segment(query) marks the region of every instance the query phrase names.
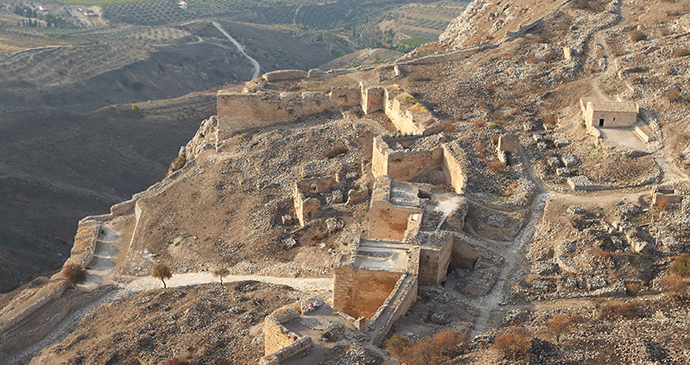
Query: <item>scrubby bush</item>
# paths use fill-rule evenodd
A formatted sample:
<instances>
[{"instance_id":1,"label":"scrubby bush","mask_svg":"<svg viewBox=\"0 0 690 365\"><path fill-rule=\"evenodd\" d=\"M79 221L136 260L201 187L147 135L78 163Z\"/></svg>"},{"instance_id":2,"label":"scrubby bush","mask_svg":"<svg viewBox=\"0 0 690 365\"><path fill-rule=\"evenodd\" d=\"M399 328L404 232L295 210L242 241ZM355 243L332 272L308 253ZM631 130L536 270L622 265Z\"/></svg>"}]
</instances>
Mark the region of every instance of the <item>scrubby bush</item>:
<instances>
[{"instance_id":1,"label":"scrubby bush","mask_svg":"<svg viewBox=\"0 0 690 365\"><path fill-rule=\"evenodd\" d=\"M645 34L642 30L638 29L634 29L630 31L629 34L630 37L633 42L638 42L646 39L646 35Z\"/></svg>"},{"instance_id":2,"label":"scrubby bush","mask_svg":"<svg viewBox=\"0 0 690 365\"><path fill-rule=\"evenodd\" d=\"M185 155L179 155L171 164L169 168L168 175L180 169L184 166L186 162L186 158Z\"/></svg>"},{"instance_id":3,"label":"scrubby bush","mask_svg":"<svg viewBox=\"0 0 690 365\"><path fill-rule=\"evenodd\" d=\"M641 283L630 282L625 285L626 289L626 295L631 296L636 296L639 292L641 287Z\"/></svg>"},{"instance_id":4,"label":"scrubby bush","mask_svg":"<svg viewBox=\"0 0 690 365\"><path fill-rule=\"evenodd\" d=\"M672 295L672 296L685 294L687 291L687 283L679 276L671 273L665 277L662 281L662 286L664 291L668 294Z\"/></svg>"},{"instance_id":5,"label":"scrubby bush","mask_svg":"<svg viewBox=\"0 0 690 365\"><path fill-rule=\"evenodd\" d=\"M674 260L671 265L671 271L676 274L680 275L682 277L690 277L690 254L686 253L683 253Z\"/></svg>"},{"instance_id":6,"label":"scrubby bush","mask_svg":"<svg viewBox=\"0 0 690 365\"><path fill-rule=\"evenodd\" d=\"M531 352L531 340L524 331L515 331L497 336L494 341L492 348L498 351L505 359L512 360L518 360L528 356Z\"/></svg>"},{"instance_id":7,"label":"scrubby bush","mask_svg":"<svg viewBox=\"0 0 690 365\"><path fill-rule=\"evenodd\" d=\"M440 363L446 359L452 358L462 353L462 349L468 340L468 335L458 331L450 330L435 334L433 338L422 338L413 344L409 338L395 334L385 342L386 347L397 359L397 364L416 365L427 365Z\"/></svg>"},{"instance_id":8,"label":"scrubby bush","mask_svg":"<svg viewBox=\"0 0 690 365\"><path fill-rule=\"evenodd\" d=\"M569 331L572 327L572 320L570 316L563 314L557 314L552 318L548 320L546 324L549 331L556 337L556 341L560 344L560 336L565 333Z\"/></svg>"},{"instance_id":9,"label":"scrubby bush","mask_svg":"<svg viewBox=\"0 0 690 365\"><path fill-rule=\"evenodd\" d=\"M71 286L75 286L82 283L86 281L87 277L86 271L82 265L74 263L70 263L65 266L62 271L63 276Z\"/></svg>"},{"instance_id":10,"label":"scrubby bush","mask_svg":"<svg viewBox=\"0 0 690 365\"><path fill-rule=\"evenodd\" d=\"M679 48L674 51L674 57L684 57L690 55L690 49L686 48Z\"/></svg>"},{"instance_id":11,"label":"scrubby bush","mask_svg":"<svg viewBox=\"0 0 690 365\"><path fill-rule=\"evenodd\" d=\"M487 167L488 167L489 171L493 172L497 172L504 168L504 163L499 160L495 160L491 162L490 162Z\"/></svg>"},{"instance_id":12,"label":"scrubby bush","mask_svg":"<svg viewBox=\"0 0 690 365\"><path fill-rule=\"evenodd\" d=\"M220 284L223 285L223 277L227 276L230 272L227 268L221 268L213 270L212 274L216 277L218 277L220 281Z\"/></svg>"}]
</instances>

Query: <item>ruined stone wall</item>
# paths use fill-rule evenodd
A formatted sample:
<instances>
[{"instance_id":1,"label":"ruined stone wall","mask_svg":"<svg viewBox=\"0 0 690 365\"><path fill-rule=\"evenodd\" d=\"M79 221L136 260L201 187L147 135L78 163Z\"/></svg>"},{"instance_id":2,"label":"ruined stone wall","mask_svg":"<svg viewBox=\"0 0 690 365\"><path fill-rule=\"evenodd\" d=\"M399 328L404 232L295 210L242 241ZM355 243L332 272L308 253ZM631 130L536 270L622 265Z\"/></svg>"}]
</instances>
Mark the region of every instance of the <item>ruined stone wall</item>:
<instances>
[{"instance_id":1,"label":"ruined stone wall","mask_svg":"<svg viewBox=\"0 0 690 365\"><path fill-rule=\"evenodd\" d=\"M453 236L449 233L446 239L441 246L421 246L420 251L419 279L420 283L440 285L446 278L453 251Z\"/></svg>"},{"instance_id":2,"label":"ruined stone wall","mask_svg":"<svg viewBox=\"0 0 690 365\"><path fill-rule=\"evenodd\" d=\"M374 138L372 157L372 172L375 177L379 176L388 175L392 180L405 182L410 181L431 168L439 165L443 163L443 150L441 146L432 150L394 150L389 147L391 143L404 143L412 141L419 137L399 136L378 136Z\"/></svg>"},{"instance_id":3,"label":"ruined stone wall","mask_svg":"<svg viewBox=\"0 0 690 365\"><path fill-rule=\"evenodd\" d=\"M467 161L466 154L457 141L454 141L443 145L443 163L444 167L449 174L451 180L451 184L454 188L457 194L464 194L466 179L465 171L467 170Z\"/></svg>"},{"instance_id":4,"label":"ruined stone wall","mask_svg":"<svg viewBox=\"0 0 690 365\"><path fill-rule=\"evenodd\" d=\"M407 273L402 275L396 284L390 295L372 318L370 322L364 329L369 333L372 343L377 346L381 344L395 322L407 312L412 304L416 301L418 290L418 276L410 273Z\"/></svg>"},{"instance_id":5,"label":"ruined stone wall","mask_svg":"<svg viewBox=\"0 0 690 365\"><path fill-rule=\"evenodd\" d=\"M470 244L456 238L454 238L453 241L450 265L450 269L472 269L476 261L480 256L490 260L492 255L485 251L473 247Z\"/></svg>"},{"instance_id":6,"label":"ruined stone wall","mask_svg":"<svg viewBox=\"0 0 690 365\"><path fill-rule=\"evenodd\" d=\"M384 111L399 132L403 134L416 134L418 135L425 134L426 131L439 123L428 111L421 113L415 113L412 108L414 101L410 96L406 94L395 84L384 89ZM410 101L406 101L409 97Z\"/></svg>"},{"instance_id":7,"label":"ruined stone wall","mask_svg":"<svg viewBox=\"0 0 690 365\"><path fill-rule=\"evenodd\" d=\"M398 273L383 271L375 271L363 269L355 270L350 265L338 267L334 271L333 304L334 309L345 313L355 318L365 317L368 322L389 296L395 287L402 274Z\"/></svg>"},{"instance_id":8,"label":"ruined stone wall","mask_svg":"<svg viewBox=\"0 0 690 365\"><path fill-rule=\"evenodd\" d=\"M380 87L366 87L360 83L361 93L362 91L361 102L361 106L364 113L367 114L377 111L383 110L384 106L384 89Z\"/></svg>"},{"instance_id":9,"label":"ruined stone wall","mask_svg":"<svg viewBox=\"0 0 690 365\"><path fill-rule=\"evenodd\" d=\"M362 94L358 88L333 88L328 94L321 92L310 92L298 93L288 92L278 93L268 92L246 93L233 93L225 91L219 91L217 97L218 129L221 138L225 138L233 133L254 128L259 128L291 121L299 118L329 110L334 110L343 106L354 106L360 104Z\"/></svg>"},{"instance_id":10,"label":"ruined stone wall","mask_svg":"<svg viewBox=\"0 0 690 365\"><path fill-rule=\"evenodd\" d=\"M372 200L369 215L369 238L376 239L384 239L400 241L404 239L406 230L408 229L408 223L412 214L423 214L422 210L418 208L398 206L390 204L388 201L376 200Z\"/></svg>"},{"instance_id":11,"label":"ruined stone wall","mask_svg":"<svg viewBox=\"0 0 690 365\"><path fill-rule=\"evenodd\" d=\"M273 313L265 318L264 330L265 340L265 354L268 355L272 354L294 343L300 336L287 330L282 324L299 317L301 315L296 311L292 310L288 310L280 316L284 318L276 318Z\"/></svg>"},{"instance_id":12,"label":"ruined stone wall","mask_svg":"<svg viewBox=\"0 0 690 365\"><path fill-rule=\"evenodd\" d=\"M265 365L277 365L289 358L312 347L312 339L308 336L301 336L288 330L282 324L301 317L297 311L283 307L266 317L264 327L265 356L260 360L260 364Z\"/></svg>"}]
</instances>

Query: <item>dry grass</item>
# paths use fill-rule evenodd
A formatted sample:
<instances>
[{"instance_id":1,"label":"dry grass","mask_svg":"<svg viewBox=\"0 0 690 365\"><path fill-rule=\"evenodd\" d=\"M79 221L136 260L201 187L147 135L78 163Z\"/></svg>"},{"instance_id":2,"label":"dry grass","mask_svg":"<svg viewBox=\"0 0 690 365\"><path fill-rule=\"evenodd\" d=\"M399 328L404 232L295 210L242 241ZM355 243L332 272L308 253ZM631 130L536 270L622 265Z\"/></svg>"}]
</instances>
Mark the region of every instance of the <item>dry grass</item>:
<instances>
[{"instance_id":1,"label":"dry grass","mask_svg":"<svg viewBox=\"0 0 690 365\"><path fill-rule=\"evenodd\" d=\"M543 123L551 126L555 125L557 121L557 119L556 115L552 114L547 114L549 115L544 116Z\"/></svg>"},{"instance_id":2,"label":"dry grass","mask_svg":"<svg viewBox=\"0 0 690 365\"><path fill-rule=\"evenodd\" d=\"M417 114L427 114L429 113L428 109L421 104L420 103L416 103L409 108L409 109L412 113Z\"/></svg>"},{"instance_id":3,"label":"dry grass","mask_svg":"<svg viewBox=\"0 0 690 365\"><path fill-rule=\"evenodd\" d=\"M670 267L672 272L684 278L690 277L690 254L686 253L683 253L675 259L672 263Z\"/></svg>"},{"instance_id":4,"label":"dry grass","mask_svg":"<svg viewBox=\"0 0 690 365\"><path fill-rule=\"evenodd\" d=\"M486 125L486 121L484 120L476 120L472 122L473 125L477 127L484 127Z\"/></svg>"},{"instance_id":5,"label":"dry grass","mask_svg":"<svg viewBox=\"0 0 690 365\"><path fill-rule=\"evenodd\" d=\"M495 173L501 170L505 167L505 164L502 162L498 160L494 160L489 163L487 167L489 170L490 171Z\"/></svg>"},{"instance_id":6,"label":"dry grass","mask_svg":"<svg viewBox=\"0 0 690 365\"><path fill-rule=\"evenodd\" d=\"M600 318L607 320L616 320L621 318L632 319L638 317L638 312L637 307L634 303L630 302L622 304L618 302L614 301L606 301L600 308Z\"/></svg>"}]
</instances>

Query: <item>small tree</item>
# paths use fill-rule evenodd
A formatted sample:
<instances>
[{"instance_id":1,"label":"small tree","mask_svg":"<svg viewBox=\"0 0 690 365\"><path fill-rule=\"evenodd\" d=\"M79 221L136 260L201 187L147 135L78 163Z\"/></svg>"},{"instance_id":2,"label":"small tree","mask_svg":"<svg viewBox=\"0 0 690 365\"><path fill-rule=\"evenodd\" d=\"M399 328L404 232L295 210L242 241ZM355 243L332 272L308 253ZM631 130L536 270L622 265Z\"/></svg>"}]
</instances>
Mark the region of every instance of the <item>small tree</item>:
<instances>
[{"instance_id":1,"label":"small tree","mask_svg":"<svg viewBox=\"0 0 690 365\"><path fill-rule=\"evenodd\" d=\"M138 113L140 112L140 107L136 104L132 104L132 108L131 106L133 112Z\"/></svg>"},{"instance_id":2,"label":"small tree","mask_svg":"<svg viewBox=\"0 0 690 365\"><path fill-rule=\"evenodd\" d=\"M546 322L549 331L556 337L556 341L560 344L560 336L570 330L572 326L572 321L570 317L564 314L557 314Z\"/></svg>"},{"instance_id":3,"label":"small tree","mask_svg":"<svg viewBox=\"0 0 690 365\"><path fill-rule=\"evenodd\" d=\"M214 272L212 272L214 276L219 278L221 286L222 284L223 286L223 277L227 276L230 273L228 269L226 268L221 268L217 269L212 271Z\"/></svg>"},{"instance_id":4,"label":"small tree","mask_svg":"<svg viewBox=\"0 0 690 365\"><path fill-rule=\"evenodd\" d=\"M71 286L75 286L82 283L86 281L87 276L86 271L82 265L74 263L70 263L65 266L62 271L63 277L65 277L67 281Z\"/></svg>"},{"instance_id":5,"label":"small tree","mask_svg":"<svg viewBox=\"0 0 690 365\"><path fill-rule=\"evenodd\" d=\"M168 288L165 282L165 279L170 279L172 276L172 269L167 265L163 263L159 263L154 266L152 273L152 276L161 280L164 286L164 288Z\"/></svg>"}]
</instances>

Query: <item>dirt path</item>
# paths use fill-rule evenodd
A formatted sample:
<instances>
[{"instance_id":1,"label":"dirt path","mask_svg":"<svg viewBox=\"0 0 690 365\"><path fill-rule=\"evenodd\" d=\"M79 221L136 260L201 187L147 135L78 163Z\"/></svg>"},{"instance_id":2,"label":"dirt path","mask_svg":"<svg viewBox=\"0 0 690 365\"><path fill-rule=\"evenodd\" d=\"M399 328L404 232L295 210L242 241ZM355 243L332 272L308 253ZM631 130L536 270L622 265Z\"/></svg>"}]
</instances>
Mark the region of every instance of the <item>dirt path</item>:
<instances>
[{"instance_id":1,"label":"dirt path","mask_svg":"<svg viewBox=\"0 0 690 365\"><path fill-rule=\"evenodd\" d=\"M223 283L243 281L257 281L279 285L284 285L289 286L301 291L308 292L331 290L333 285L333 278L299 278L277 277L253 275L229 275L223 278ZM172 278L166 281L167 287L191 286L212 283L218 283L220 279L207 272L199 272L195 273L173 274ZM126 290L135 291L140 291L154 289L161 289L162 285L161 281L150 276L136 278L134 277L124 277L124 279L133 279L132 281L122 284L121 287Z\"/></svg>"},{"instance_id":2,"label":"dirt path","mask_svg":"<svg viewBox=\"0 0 690 365\"><path fill-rule=\"evenodd\" d=\"M260 73L260 66L258 62L253 58L246 54L246 53L240 44L223 29L219 23L215 22L211 23L226 37L234 44L238 51L244 55L254 66L254 71L253 75L251 79L254 79L258 77Z\"/></svg>"}]
</instances>

